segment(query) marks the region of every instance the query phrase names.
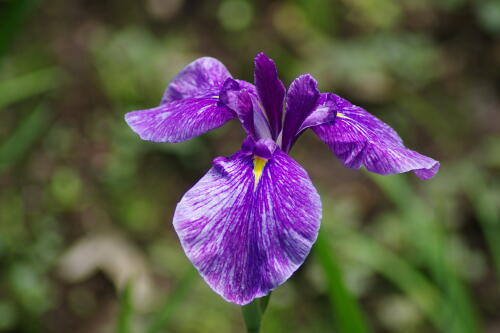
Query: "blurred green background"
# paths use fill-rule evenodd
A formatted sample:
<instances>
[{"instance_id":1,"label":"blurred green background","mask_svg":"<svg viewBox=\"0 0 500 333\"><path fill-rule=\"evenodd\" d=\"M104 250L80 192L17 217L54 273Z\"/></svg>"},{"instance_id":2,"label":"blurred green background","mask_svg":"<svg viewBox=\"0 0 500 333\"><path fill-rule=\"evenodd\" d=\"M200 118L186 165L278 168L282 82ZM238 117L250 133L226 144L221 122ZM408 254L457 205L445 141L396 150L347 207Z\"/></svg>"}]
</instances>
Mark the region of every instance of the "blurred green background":
<instances>
[{"instance_id":1,"label":"blurred green background","mask_svg":"<svg viewBox=\"0 0 500 333\"><path fill-rule=\"evenodd\" d=\"M97 0L0 0L0 332L244 332L240 309L212 292L195 272L184 255L170 222L176 202L210 167L212 158L237 151L244 135L237 120L217 130L181 144L154 144L139 140L123 121L125 112L157 106L170 79L194 58L208 55L220 59L236 77L252 81L254 54L263 50L276 61L285 84L306 71L318 79L321 91L337 92L392 125L410 147L441 161L441 172L432 180L420 181L412 174L382 177L344 168L312 133L303 136L291 155L306 168L321 194L324 208L320 238L302 269L274 292L262 326L265 332L500 332L500 0L301 0L279 1Z\"/></svg>"}]
</instances>

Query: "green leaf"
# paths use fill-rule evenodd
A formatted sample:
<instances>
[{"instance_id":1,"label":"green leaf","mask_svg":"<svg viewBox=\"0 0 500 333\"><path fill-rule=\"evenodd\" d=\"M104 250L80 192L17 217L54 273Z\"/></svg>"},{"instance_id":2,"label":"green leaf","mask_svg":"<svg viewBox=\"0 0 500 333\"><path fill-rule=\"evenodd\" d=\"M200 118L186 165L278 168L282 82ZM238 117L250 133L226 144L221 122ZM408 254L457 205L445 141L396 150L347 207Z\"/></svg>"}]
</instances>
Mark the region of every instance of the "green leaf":
<instances>
[{"instance_id":1,"label":"green leaf","mask_svg":"<svg viewBox=\"0 0 500 333\"><path fill-rule=\"evenodd\" d=\"M128 333L132 332L131 328L131 324L133 312L133 301L132 299L133 287L131 282L128 282L120 297L119 308L119 312L117 321L116 332L119 333Z\"/></svg>"},{"instance_id":2,"label":"green leaf","mask_svg":"<svg viewBox=\"0 0 500 333\"><path fill-rule=\"evenodd\" d=\"M0 82L0 109L9 105L39 94L43 93L52 89L58 85L60 81L61 73L58 68L52 67L54 68L48 68L36 71L14 78L6 80Z\"/></svg>"},{"instance_id":3,"label":"green leaf","mask_svg":"<svg viewBox=\"0 0 500 333\"><path fill-rule=\"evenodd\" d=\"M7 51L16 34L22 26L22 24L27 17L36 7L40 2L40 0L11 0L9 5L5 5L6 9L0 13L0 22L3 22L0 26L0 60Z\"/></svg>"},{"instance_id":4,"label":"green leaf","mask_svg":"<svg viewBox=\"0 0 500 333\"><path fill-rule=\"evenodd\" d=\"M341 273L331 249L328 243L328 238L323 235L323 232L320 232L314 248L315 253L325 273L328 284L328 291L334 317L340 332L355 333L369 332L365 319L355 299L345 285Z\"/></svg>"},{"instance_id":5,"label":"green leaf","mask_svg":"<svg viewBox=\"0 0 500 333\"><path fill-rule=\"evenodd\" d=\"M22 158L27 151L46 130L49 124L49 111L44 104L41 104L29 115L25 118L14 132L0 147L0 172L2 172Z\"/></svg>"},{"instance_id":6,"label":"green leaf","mask_svg":"<svg viewBox=\"0 0 500 333\"><path fill-rule=\"evenodd\" d=\"M352 260L372 269L380 274L404 292L435 325L439 329L443 329L447 327L440 316L438 311L443 304L442 295L435 285L409 263L394 253L389 251L367 237L360 234L350 233L346 233L340 237L336 237L336 246L340 252L345 254L348 259Z\"/></svg>"},{"instance_id":7,"label":"green leaf","mask_svg":"<svg viewBox=\"0 0 500 333\"><path fill-rule=\"evenodd\" d=\"M447 232L443 228L438 205L433 209L415 194L403 175L395 176L384 176L369 174L371 178L398 207L402 221L405 221L408 238L412 246L420 255L425 264L429 269L435 282L443 292L445 303L441 308L443 320L447 325L445 329L449 332L469 333L481 332L478 312L473 305L468 291L457 273L456 269L449 260ZM434 198L436 203L440 202L438 198Z\"/></svg>"},{"instance_id":8,"label":"green leaf","mask_svg":"<svg viewBox=\"0 0 500 333\"><path fill-rule=\"evenodd\" d=\"M166 300L160 310L156 313L152 319L147 331L145 332L152 333L157 333L164 332L168 331L167 327L172 316L180 305L188 293L194 282L197 273L191 266L185 273L183 277L180 279L179 283L173 290L170 296Z\"/></svg>"}]
</instances>

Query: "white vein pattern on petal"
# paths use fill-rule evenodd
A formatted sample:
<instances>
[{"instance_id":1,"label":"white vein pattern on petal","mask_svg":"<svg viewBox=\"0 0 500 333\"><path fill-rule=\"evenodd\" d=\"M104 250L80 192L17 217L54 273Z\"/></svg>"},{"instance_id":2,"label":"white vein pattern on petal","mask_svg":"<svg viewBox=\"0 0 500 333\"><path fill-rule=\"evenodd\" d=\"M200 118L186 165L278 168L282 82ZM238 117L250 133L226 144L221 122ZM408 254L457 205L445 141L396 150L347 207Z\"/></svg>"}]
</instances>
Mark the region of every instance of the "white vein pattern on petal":
<instances>
[{"instance_id":1,"label":"white vein pattern on petal","mask_svg":"<svg viewBox=\"0 0 500 333\"><path fill-rule=\"evenodd\" d=\"M299 165L281 152L277 156L267 162L255 191L254 186L253 164L251 158L240 156L223 162L223 166L214 166L183 198L177 208L174 218L174 225L188 256L211 287L225 298L239 304L247 303L256 297L263 296L278 285L284 282L303 262L316 238L321 216L321 205L319 198L306 173Z\"/></svg>"},{"instance_id":2,"label":"white vein pattern on petal","mask_svg":"<svg viewBox=\"0 0 500 333\"><path fill-rule=\"evenodd\" d=\"M217 99L210 97L204 97L200 98L190 98L171 102L152 109L136 111L126 114L125 118L130 127L144 140L160 142L178 142L186 140L199 135L207 131L221 126L230 119L235 117L234 113L224 106L220 106Z\"/></svg>"},{"instance_id":3,"label":"white vein pattern on petal","mask_svg":"<svg viewBox=\"0 0 500 333\"><path fill-rule=\"evenodd\" d=\"M414 170L420 178L426 179L432 177L440 166L437 161L406 148L398 134L389 126L364 110L337 96L338 113L334 123L322 125L312 128L315 132L349 168L357 169L364 164L369 171L381 174L388 174Z\"/></svg>"}]
</instances>

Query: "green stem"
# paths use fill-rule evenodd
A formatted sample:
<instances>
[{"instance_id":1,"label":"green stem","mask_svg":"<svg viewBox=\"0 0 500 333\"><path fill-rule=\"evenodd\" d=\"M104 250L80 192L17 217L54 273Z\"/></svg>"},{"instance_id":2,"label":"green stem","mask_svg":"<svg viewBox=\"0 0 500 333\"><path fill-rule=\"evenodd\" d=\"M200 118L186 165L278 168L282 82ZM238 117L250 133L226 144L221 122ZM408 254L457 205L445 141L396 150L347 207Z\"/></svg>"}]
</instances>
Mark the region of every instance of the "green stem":
<instances>
[{"instance_id":1,"label":"green stem","mask_svg":"<svg viewBox=\"0 0 500 333\"><path fill-rule=\"evenodd\" d=\"M116 333L127 333L131 332L131 326L133 311L133 299L132 301L133 286L130 280L126 285L124 290L122 292L120 297L120 301L118 319L116 329Z\"/></svg>"},{"instance_id":2,"label":"green stem","mask_svg":"<svg viewBox=\"0 0 500 333\"><path fill-rule=\"evenodd\" d=\"M268 305L271 294L269 294L263 298L259 298L244 306L242 306L242 312L244 320L248 333L259 333L261 325L262 318Z\"/></svg>"}]
</instances>

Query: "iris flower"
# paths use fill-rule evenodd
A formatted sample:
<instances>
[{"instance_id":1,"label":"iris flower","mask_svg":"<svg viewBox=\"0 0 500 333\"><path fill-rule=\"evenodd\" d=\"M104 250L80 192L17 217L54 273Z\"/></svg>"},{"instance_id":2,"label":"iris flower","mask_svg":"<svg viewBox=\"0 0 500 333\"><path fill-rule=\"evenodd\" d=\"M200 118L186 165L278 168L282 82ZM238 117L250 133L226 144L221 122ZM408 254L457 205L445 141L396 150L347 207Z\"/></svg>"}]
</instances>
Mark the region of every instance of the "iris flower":
<instances>
[{"instance_id":1,"label":"iris flower","mask_svg":"<svg viewBox=\"0 0 500 333\"><path fill-rule=\"evenodd\" d=\"M234 79L224 65L214 58L204 57L196 60L183 69L167 87L160 105L151 109L129 112L125 117L127 123L143 140L172 143L187 140L219 127L233 118L238 118L247 135L240 150L230 157L218 157L213 160L213 166L182 198L175 210L173 224L187 256L210 287L228 301L242 305L264 296L287 280L303 263L317 237L322 215L320 198L306 171L287 154L305 129L311 129L348 168L357 169L364 165L368 171L384 175L412 171L421 179L432 178L440 168L437 161L406 148L398 134L389 126L363 109L332 93L320 93L315 79L309 74L301 75L293 81L287 91L279 78L275 63L262 52L255 57L254 84Z\"/></svg>"}]
</instances>

